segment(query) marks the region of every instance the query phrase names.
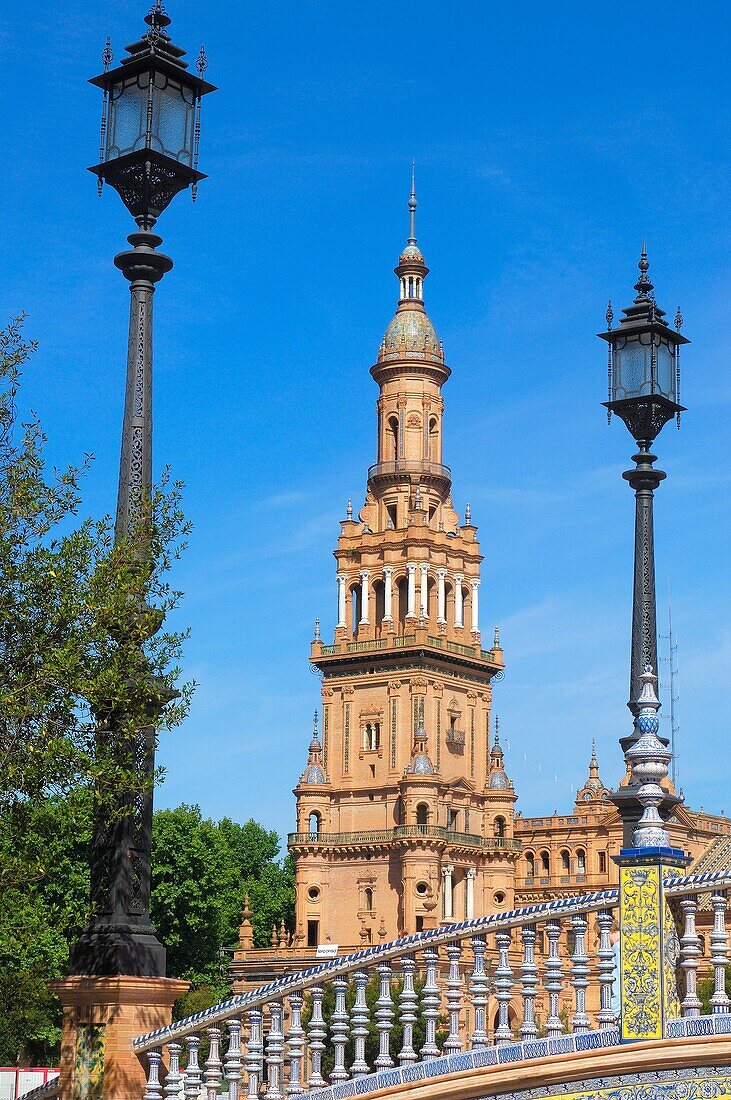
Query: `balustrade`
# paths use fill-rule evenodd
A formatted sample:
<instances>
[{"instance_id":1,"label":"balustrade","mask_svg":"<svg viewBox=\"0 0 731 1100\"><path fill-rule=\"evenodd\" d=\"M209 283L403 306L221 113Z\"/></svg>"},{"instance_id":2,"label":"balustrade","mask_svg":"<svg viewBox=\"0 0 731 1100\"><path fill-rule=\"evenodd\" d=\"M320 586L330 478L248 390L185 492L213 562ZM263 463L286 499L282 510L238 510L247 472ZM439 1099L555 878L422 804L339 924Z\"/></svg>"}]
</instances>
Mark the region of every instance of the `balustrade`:
<instances>
[{"instance_id":1,"label":"balustrade","mask_svg":"<svg viewBox=\"0 0 731 1100\"><path fill-rule=\"evenodd\" d=\"M374 946L285 977L137 1040L134 1049L147 1056L148 1080L143 1100L216 1100L222 1093L230 1100L285 1099L326 1085L467 1050L591 1031L604 1032L617 1026L616 953L611 941L618 898L616 890L607 890L438 927L388 944ZM682 913L680 1002L684 1016L699 1016L702 1010L716 1014L730 1011L725 983L729 963L725 888L731 888L731 871L666 879L665 896ZM710 956L703 962L697 925L699 910L710 915ZM699 904L702 893L710 897L710 909ZM198 1053L202 1043L205 1061L201 1066ZM698 986L699 971L707 986Z\"/></svg>"}]
</instances>

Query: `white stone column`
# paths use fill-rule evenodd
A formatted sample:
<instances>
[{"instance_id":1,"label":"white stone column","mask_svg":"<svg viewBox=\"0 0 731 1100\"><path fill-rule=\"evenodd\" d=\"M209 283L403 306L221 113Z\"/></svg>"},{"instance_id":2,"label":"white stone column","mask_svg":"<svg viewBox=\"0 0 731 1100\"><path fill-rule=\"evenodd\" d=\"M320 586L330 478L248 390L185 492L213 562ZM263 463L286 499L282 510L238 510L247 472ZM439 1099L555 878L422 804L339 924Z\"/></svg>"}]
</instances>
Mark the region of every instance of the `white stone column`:
<instances>
[{"instance_id":1,"label":"white stone column","mask_svg":"<svg viewBox=\"0 0 731 1100\"><path fill-rule=\"evenodd\" d=\"M449 920L453 919L453 880L452 878L454 869L452 865L446 865L442 867L443 887L443 913L444 919Z\"/></svg>"},{"instance_id":2,"label":"white stone column","mask_svg":"<svg viewBox=\"0 0 731 1100\"><path fill-rule=\"evenodd\" d=\"M472 632L479 632L479 597L478 593L480 582L478 579L470 581L471 589L471 628Z\"/></svg>"},{"instance_id":3,"label":"white stone column","mask_svg":"<svg viewBox=\"0 0 731 1100\"><path fill-rule=\"evenodd\" d=\"M428 566L425 562L419 565L420 577L420 617L424 619L428 618Z\"/></svg>"},{"instance_id":4,"label":"white stone column","mask_svg":"<svg viewBox=\"0 0 731 1100\"><path fill-rule=\"evenodd\" d=\"M465 915L466 919L472 919L474 916L474 883L476 872L474 868L468 868L466 875L466 911Z\"/></svg>"},{"instance_id":5,"label":"white stone column","mask_svg":"<svg viewBox=\"0 0 731 1100\"><path fill-rule=\"evenodd\" d=\"M463 627L463 620L464 610L462 584L465 576L461 573L457 573L454 578L455 588L455 619L454 623L455 627Z\"/></svg>"},{"instance_id":6,"label":"white stone column","mask_svg":"<svg viewBox=\"0 0 731 1100\"><path fill-rule=\"evenodd\" d=\"M415 618L416 588L415 583L416 565L411 563L406 565L408 578L408 602L406 618Z\"/></svg>"},{"instance_id":7,"label":"white stone column","mask_svg":"<svg viewBox=\"0 0 731 1100\"><path fill-rule=\"evenodd\" d=\"M369 625L369 584L370 570L364 570L360 572L361 584L361 616L359 625Z\"/></svg>"},{"instance_id":8,"label":"white stone column","mask_svg":"<svg viewBox=\"0 0 731 1100\"><path fill-rule=\"evenodd\" d=\"M437 619L438 624L446 624L446 595L445 586L447 571L446 569L441 568L437 570L438 584Z\"/></svg>"},{"instance_id":9,"label":"white stone column","mask_svg":"<svg viewBox=\"0 0 731 1100\"><path fill-rule=\"evenodd\" d=\"M393 622L392 605L392 578L393 568L387 566L383 568L384 582L384 611L383 622Z\"/></svg>"},{"instance_id":10,"label":"white stone column","mask_svg":"<svg viewBox=\"0 0 731 1100\"><path fill-rule=\"evenodd\" d=\"M338 617L337 628L344 628L346 625L346 575L338 573L336 578L338 585Z\"/></svg>"}]
</instances>

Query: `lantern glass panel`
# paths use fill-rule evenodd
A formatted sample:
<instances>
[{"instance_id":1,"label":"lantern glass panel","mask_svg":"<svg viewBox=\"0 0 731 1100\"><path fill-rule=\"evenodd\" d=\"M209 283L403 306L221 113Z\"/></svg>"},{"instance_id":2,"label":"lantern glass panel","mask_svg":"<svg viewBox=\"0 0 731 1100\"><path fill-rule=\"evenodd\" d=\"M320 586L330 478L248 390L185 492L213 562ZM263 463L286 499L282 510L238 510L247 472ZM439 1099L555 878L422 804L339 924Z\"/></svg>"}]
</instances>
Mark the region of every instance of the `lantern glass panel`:
<instances>
[{"instance_id":1,"label":"lantern glass panel","mask_svg":"<svg viewBox=\"0 0 731 1100\"><path fill-rule=\"evenodd\" d=\"M641 338L635 336L618 341L615 347L613 377L614 400L620 400L646 395L651 392L651 348L649 343L642 342Z\"/></svg>"},{"instance_id":2,"label":"lantern glass panel","mask_svg":"<svg viewBox=\"0 0 731 1100\"><path fill-rule=\"evenodd\" d=\"M106 160L115 159L145 147L146 141L146 128L149 76L146 72L129 80L123 81L112 86L110 93L108 135Z\"/></svg>"},{"instance_id":3,"label":"lantern glass panel","mask_svg":"<svg viewBox=\"0 0 731 1100\"><path fill-rule=\"evenodd\" d=\"M169 78L163 73L155 73L154 84L152 122L150 140L151 148L187 166L192 166L193 156L195 109L195 95L193 90Z\"/></svg>"},{"instance_id":4,"label":"lantern glass panel","mask_svg":"<svg viewBox=\"0 0 731 1100\"><path fill-rule=\"evenodd\" d=\"M672 402L677 402L674 348L666 341L660 337L656 335L656 372L657 384L656 388L658 392Z\"/></svg>"}]
</instances>

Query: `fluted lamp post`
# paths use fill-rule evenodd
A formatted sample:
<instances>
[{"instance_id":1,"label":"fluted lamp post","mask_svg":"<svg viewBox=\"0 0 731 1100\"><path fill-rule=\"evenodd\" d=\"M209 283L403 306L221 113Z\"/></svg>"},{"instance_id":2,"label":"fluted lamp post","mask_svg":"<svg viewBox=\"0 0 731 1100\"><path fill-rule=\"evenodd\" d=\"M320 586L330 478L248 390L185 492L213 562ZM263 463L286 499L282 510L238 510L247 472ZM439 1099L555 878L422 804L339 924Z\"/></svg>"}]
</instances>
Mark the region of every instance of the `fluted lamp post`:
<instances>
[{"instance_id":1,"label":"fluted lamp post","mask_svg":"<svg viewBox=\"0 0 731 1100\"><path fill-rule=\"evenodd\" d=\"M675 418L679 428L683 407L680 403L680 346L689 342L680 332L682 317L678 308L673 328L668 325L665 312L657 305L648 273L649 265L643 241L635 299L625 310L617 328L612 327L614 318L610 301L606 314L607 330L597 335L608 343L608 420L614 413L623 420L639 450L632 457L635 467L622 475L635 492L635 535L629 707L635 719L632 734L619 740L628 766L629 781L612 795L623 819L625 847L669 847L663 821L680 799L660 786L671 758L667 738L659 736L657 685L657 642L653 510L654 491L667 474L653 466L657 457L649 450L665 424Z\"/></svg>"},{"instance_id":2,"label":"fluted lamp post","mask_svg":"<svg viewBox=\"0 0 731 1100\"><path fill-rule=\"evenodd\" d=\"M135 534L152 488L152 303L155 285L173 266L172 260L157 250L163 239L152 231L158 218L178 192L197 185L204 176L197 169L201 97L216 89L202 78L208 63L202 48L193 74L184 59L185 52L173 43L167 31L171 20L158 0L145 18L148 30L125 50L127 55L118 67L110 70L112 55L108 40L103 56L104 72L90 81L103 91L100 162L90 170L98 176L100 194L105 181L116 190L138 226L128 238L131 249L115 256L115 263L130 284L131 298L124 415L115 530L117 543ZM165 975L165 951L149 918L151 857L152 789L155 761L155 738L153 729L140 730L135 746L135 767L149 783L148 793L126 800L118 817L95 824L91 862L92 921L71 951L70 975L157 977Z\"/></svg>"}]
</instances>

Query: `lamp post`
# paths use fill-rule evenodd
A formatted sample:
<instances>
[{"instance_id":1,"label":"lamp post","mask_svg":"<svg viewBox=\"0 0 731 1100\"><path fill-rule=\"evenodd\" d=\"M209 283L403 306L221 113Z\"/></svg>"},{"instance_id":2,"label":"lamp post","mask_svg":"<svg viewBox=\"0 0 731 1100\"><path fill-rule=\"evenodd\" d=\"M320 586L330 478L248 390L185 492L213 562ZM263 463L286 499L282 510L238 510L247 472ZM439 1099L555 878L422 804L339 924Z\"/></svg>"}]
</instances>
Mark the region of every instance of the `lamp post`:
<instances>
[{"instance_id":1,"label":"lamp post","mask_svg":"<svg viewBox=\"0 0 731 1100\"><path fill-rule=\"evenodd\" d=\"M656 304L649 275L646 249L643 242L635 297L615 330L611 301L606 312L607 330L597 335L608 343L608 420L614 412L623 420L639 450L631 457L636 466L622 475L635 492L634 582L630 666L630 695L628 705L634 717L634 731L620 741L629 770L629 781L611 796L623 819L625 847L669 846L662 819L681 800L659 786L669 763L668 739L659 736L658 702L656 693L657 647L653 513L654 491L667 474L655 468L656 456L649 450L665 424L674 418L680 426L680 346L689 342L680 332L682 319L679 308L672 329L665 320L665 312Z\"/></svg>"},{"instance_id":2,"label":"lamp post","mask_svg":"<svg viewBox=\"0 0 731 1100\"><path fill-rule=\"evenodd\" d=\"M103 55L104 72L90 81L103 91L100 162L90 170L97 175L100 195L105 181L116 190L138 225L128 239L131 249L115 256L115 264L129 282L131 295L125 402L115 529L116 544L135 536L149 503L152 481L152 301L156 283L173 267L172 259L157 251L163 239L152 231L159 216L179 191L193 187L205 176L197 170L201 98L216 89L202 78L207 64L203 47L197 61L197 75L190 72L182 51L167 34L170 21L161 0L157 0L145 19L148 30L125 50L128 55L117 68L111 69L112 55L108 39ZM134 735L134 767L145 782L145 793L124 799L111 821L99 820L95 823L91 862L92 920L71 951L70 975L157 977L165 975L165 949L158 941L149 916L151 853L152 801L155 749L154 721L159 714L151 716L153 724ZM115 719L111 717L106 732L113 740ZM138 546L134 552L145 555L145 546Z\"/></svg>"}]
</instances>

